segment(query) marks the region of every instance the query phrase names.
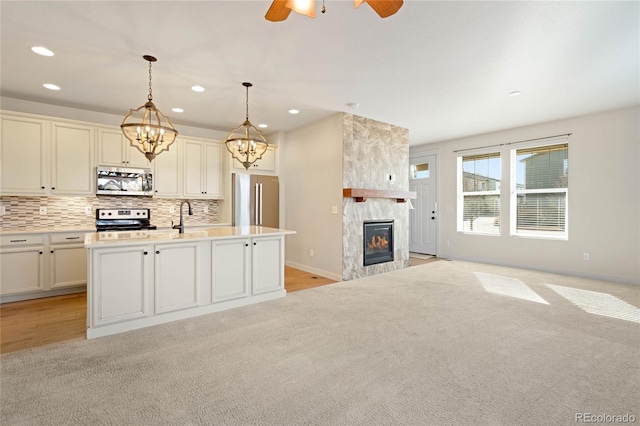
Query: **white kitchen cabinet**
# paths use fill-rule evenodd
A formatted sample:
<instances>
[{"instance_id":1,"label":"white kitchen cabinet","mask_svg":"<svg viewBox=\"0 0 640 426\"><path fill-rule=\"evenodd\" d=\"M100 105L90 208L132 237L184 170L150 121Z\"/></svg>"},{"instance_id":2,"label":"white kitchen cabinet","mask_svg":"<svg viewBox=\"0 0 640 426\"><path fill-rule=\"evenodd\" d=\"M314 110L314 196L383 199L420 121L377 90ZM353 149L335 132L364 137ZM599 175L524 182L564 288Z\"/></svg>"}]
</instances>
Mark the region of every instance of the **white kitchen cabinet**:
<instances>
[{"instance_id":1,"label":"white kitchen cabinet","mask_svg":"<svg viewBox=\"0 0 640 426\"><path fill-rule=\"evenodd\" d=\"M248 170L269 171L276 171L275 148L272 146L268 146L267 151L263 154L262 158L253 163ZM245 170L245 169L241 162L234 158L233 161L233 167L237 169Z\"/></svg>"},{"instance_id":2,"label":"white kitchen cabinet","mask_svg":"<svg viewBox=\"0 0 640 426\"><path fill-rule=\"evenodd\" d=\"M250 258L251 250L250 248L251 242L250 238L241 239L221 240L212 242L212 303L245 297L249 296L249 291L251 279Z\"/></svg>"},{"instance_id":3,"label":"white kitchen cabinet","mask_svg":"<svg viewBox=\"0 0 640 426\"><path fill-rule=\"evenodd\" d=\"M180 141L175 141L168 151L164 151L153 160L154 196L162 198L178 198L182 197L182 174L180 168L180 152L182 148Z\"/></svg>"},{"instance_id":4,"label":"white kitchen cabinet","mask_svg":"<svg viewBox=\"0 0 640 426\"><path fill-rule=\"evenodd\" d=\"M45 195L47 191L47 168L48 148L50 137L50 126L48 122L39 119L8 115L2 114L1 123L0 159L1 164L0 175L1 192L5 195L13 194L28 195Z\"/></svg>"},{"instance_id":5,"label":"white kitchen cabinet","mask_svg":"<svg viewBox=\"0 0 640 426\"><path fill-rule=\"evenodd\" d=\"M154 281L155 299L155 314L173 311L198 306L200 299L199 263L200 265L199 243L195 242L160 245L155 245L155 277Z\"/></svg>"},{"instance_id":6,"label":"white kitchen cabinet","mask_svg":"<svg viewBox=\"0 0 640 426\"><path fill-rule=\"evenodd\" d=\"M0 294L4 295L8 295L16 293L33 292L41 291L45 289L46 282L45 277L45 246L44 235L37 235L33 234L26 236L17 235L9 236L2 236L0 242Z\"/></svg>"},{"instance_id":7,"label":"white kitchen cabinet","mask_svg":"<svg viewBox=\"0 0 640 426\"><path fill-rule=\"evenodd\" d=\"M50 272L49 279L49 288L63 288L77 286L86 286L87 280L87 252L83 245L84 237L84 233L76 233L50 234L49 257Z\"/></svg>"},{"instance_id":8,"label":"white kitchen cabinet","mask_svg":"<svg viewBox=\"0 0 640 426\"><path fill-rule=\"evenodd\" d=\"M199 198L221 199L221 148L220 144L184 139L184 197Z\"/></svg>"},{"instance_id":9,"label":"white kitchen cabinet","mask_svg":"<svg viewBox=\"0 0 640 426\"><path fill-rule=\"evenodd\" d=\"M111 129L101 128L98 131L98 165L105 166L141 168L150 168L151 164L145 156L136 148L131 146L129 140L125 138L121 130L115 128ZM175 144L171 146L170 150L174 148Z\"/></svg>"},{"instance_id":10,"label":"white kitchen cabinet","mask_svg":"<svg viewBox=\"0 0 640 426\"><path fill-rule=\"evenodd\" d=\"M252 238L252 245L251 259L252 265L252 295L266 293L280 290L284 290L284 236L271 236L269 237Z\"/></svg>"},{"instance_id":11,"label":"white kitchen cabinet","mask_svg":"<svg viewBox=\"0 0 640 426\"><path fill-rule=\"evenodd\" d=\"M94 135L95 129L92 127L62 122L52 122L52 145L50 159L51 168L50 191L51 195L79 195L88 196L95 195L94 146Z\"/></svg>"},{"instance_id":12,"label":"white kitchen cabinet","mask_svg":"<svg viewBox=\"0 0 640 426\"><path fill-rule=\"evenodd\" d=\"M92 303L90 316L94 325L102 325L145 317L152 314L151 305L151 297L153 289L153 246L145 245L130 245L121 247L92 251L92 258L91 278L93 282L88 298Z\"/></svg>"}]
</instances>

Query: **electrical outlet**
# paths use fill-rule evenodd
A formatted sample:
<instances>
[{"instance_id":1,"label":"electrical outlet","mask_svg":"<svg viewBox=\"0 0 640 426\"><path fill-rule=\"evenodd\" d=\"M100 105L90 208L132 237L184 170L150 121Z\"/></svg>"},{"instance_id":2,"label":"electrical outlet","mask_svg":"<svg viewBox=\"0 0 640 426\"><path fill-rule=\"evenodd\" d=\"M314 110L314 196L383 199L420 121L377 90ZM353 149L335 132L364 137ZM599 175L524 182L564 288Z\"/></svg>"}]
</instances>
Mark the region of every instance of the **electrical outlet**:
<instances>
[{"instance_id":1,"label":"electrical outlet","mask_svg":"<svg viewBox=\"0 0 640 426\"><path fill-rule=\"evenodd\" d=\"M40 206L39 211L40 215L47 215L47 207L43 206Z\"/></svg>"},{"instance_id":2,"label":"electrical outlet","mask_svg":"<svg viewBox=\"0 0 640 426\"><path fill-rule=\"evenodd\" d=\"M309 255L310 257L314 257L314 250L312 249L309 250Z\"/></svg>"},{"instance_id":3,"label":"electrical outlet","mask_svg":"<svg viewBox=\"0 0 640 426\"><path fill-rule=\"evenodd\" d=\"M590 260L590 256L589 253L583 253L583 259L584 261L588 261Z\"/></svg>"},{"instance_id":4,"label":"electrical outlet","mask_svg":"<svg viewBox=\"0 0 640 426\"><path fill-rule=\"evenodd\" d=\"M6 206L2 205L0 205L0 216L3 216L7 214L6 211Z\"/></svg>"},{"instance_id":5,"label":"electrical outlet","mask_svg":"<svg viewBox=\"0 0 640 426\"><path fill-rule=\"evenodd\" d=\"M170 206L169 209L169 213L173 214L174 212L175 214L175 206Z\"/></svg>"},{"instance_id":6,"label":"electrical outlet","mask_svg":"<svg viewBox=\"0 0 640 426\"><path fill-rule=\"evenodd\" d=\"M90 205L86 205L84 209L85 215L90 216L91 216L92 212L92 207Z\"/></svg>"},{"instance_id":7,"label":"electrical outlet","mask_svg":"<svg viewBox=\"0 0 640 426\"><path fill-rule=\"evenodd\" d=\"M332 207L331 211L333 215L338 214L338 207L336 206L332 206Z\"/></svg>"},{"instance_id":8,"label":"electrical outlet","mask_svg":"<svg viewBox=\"0 0 640 426\"><path fill-rule=\"evenodd\" d=\"M206 204L203 208L203 212L205 213L209 213L209 206L207 205Z\"/></svg>"}]
</instances>

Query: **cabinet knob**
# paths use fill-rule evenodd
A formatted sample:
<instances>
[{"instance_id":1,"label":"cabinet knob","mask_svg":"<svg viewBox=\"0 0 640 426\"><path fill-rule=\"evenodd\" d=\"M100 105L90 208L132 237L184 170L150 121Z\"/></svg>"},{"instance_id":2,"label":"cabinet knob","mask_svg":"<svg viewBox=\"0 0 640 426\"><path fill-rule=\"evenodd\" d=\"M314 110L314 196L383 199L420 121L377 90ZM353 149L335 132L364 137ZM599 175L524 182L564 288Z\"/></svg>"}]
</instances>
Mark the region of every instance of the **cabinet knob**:
<instances>
[{"instance_id":1,"label":"cabinet knob","mask_svg":"<svg viewBox=\"0 0 640 426\"><path fill-rule=\"evenodd\" d=\"M41 186L41 189L45 189L45 186Z\"/></svg>"},{"instance_id":2,"label":"cabinet knob","mask_svg":"<svg viewBox=\"0 0 640 426\"><path fill-rule=\"evenodd\" d=\"M143 254L146 255L149 253L146 251L144 251Z\"/></svg>"},{"instance_id":3,"label":"cabinet knob","mask_svg":"<svg viewBox=\"0 0 640 426\"><path fill-rule=\"evenodd\" d=\"M160 251L158 250L154 253L159 254L160 254Z\"/></svg>"},{"instance_id":4,"label":"cabinet knob","mask_svg":"<svg viewBox=\"0 0 640 426\"><path fill-rule=\"evenodd\" d=\"M50 253L53 254L54 252L54 250L51 250Z\"/></svg>"},{"instance_id":5,"label":"cabinet knob","mask_svg":"<svg viewBox=\"0 0 640 426\"><path fill-rule=\"evenodd\" d=\"M256 243L255 241L253 244L254 246L258 244Z\"/></svg>"},{"instance_id":6,"label":"cabinet knob","mask_svg":"<svg viewBox=\"0 0 640 426\"><path fill-rule=\"evenodd\" d=\"M50 188L53 190L55 190L55 187Z\"/></svg>"},{"instance_id":7,"label":"cabinet knob","mask_svg":"<svg viewBox=\"0 0 640 426\"><path fill-rule=\"evenodd\" d=\"M43 251L39 251L39 254L43 254Z\"/></svg>"},{"instance_id":8,"label":"cabinet knob","mask_svg":"<svg viewBox=\"0 0 640 426\"><path fill-rule=\"evenodd\" d=\"M247 243L246 242L245 247L248 247L250 245Z\"/></svg>"}]
</instances>

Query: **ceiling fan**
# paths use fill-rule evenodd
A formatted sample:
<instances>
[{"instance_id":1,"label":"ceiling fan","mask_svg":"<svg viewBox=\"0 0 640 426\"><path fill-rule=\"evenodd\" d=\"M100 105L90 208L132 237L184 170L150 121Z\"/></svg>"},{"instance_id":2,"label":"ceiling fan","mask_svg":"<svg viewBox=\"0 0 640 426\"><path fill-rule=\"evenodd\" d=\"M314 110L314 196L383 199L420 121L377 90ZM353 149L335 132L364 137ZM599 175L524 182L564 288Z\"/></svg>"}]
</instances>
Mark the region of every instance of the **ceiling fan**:
<instances>
[{"instance_id":1,"label":"ceiling fan","mask_svg":"<svg viewBox=\"0 0 640 426\"><path fill-rule=\"evenodd\" d=\"M314 18L315 16L315 0L274 0L265 16L266 19L273 22L283 21L287 18L292 10L298 13ZM385 18L394 14L400 9L403 4L403 0L354 0L354 7L356 8L365 2L369 4L380 17ZM325 13L324 0L323 0L322 13Z\"/></svg>"}]
</instances>

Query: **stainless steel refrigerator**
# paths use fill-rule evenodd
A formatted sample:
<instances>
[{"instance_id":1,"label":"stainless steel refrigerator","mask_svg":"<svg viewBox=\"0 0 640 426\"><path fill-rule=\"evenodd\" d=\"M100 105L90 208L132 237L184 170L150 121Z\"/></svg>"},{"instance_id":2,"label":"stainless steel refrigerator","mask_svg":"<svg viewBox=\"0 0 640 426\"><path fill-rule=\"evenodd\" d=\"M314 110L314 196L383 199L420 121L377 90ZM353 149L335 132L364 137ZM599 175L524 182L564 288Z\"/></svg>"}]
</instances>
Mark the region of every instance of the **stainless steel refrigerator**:
<instances>
[{"instance_id":1,"label":"stainless steel refrigerator","mask_svg":"<svg viewBox=\"0 0 640 426\"><path fill-rule=\"evenodd\" d=\"M277 176L232 173L232 226L240 226L257 225L275 228L279 228L279 184Z\"/></svg>"}]
</instances>

